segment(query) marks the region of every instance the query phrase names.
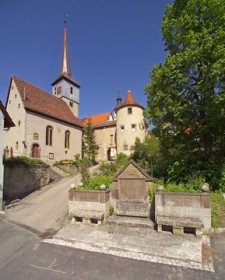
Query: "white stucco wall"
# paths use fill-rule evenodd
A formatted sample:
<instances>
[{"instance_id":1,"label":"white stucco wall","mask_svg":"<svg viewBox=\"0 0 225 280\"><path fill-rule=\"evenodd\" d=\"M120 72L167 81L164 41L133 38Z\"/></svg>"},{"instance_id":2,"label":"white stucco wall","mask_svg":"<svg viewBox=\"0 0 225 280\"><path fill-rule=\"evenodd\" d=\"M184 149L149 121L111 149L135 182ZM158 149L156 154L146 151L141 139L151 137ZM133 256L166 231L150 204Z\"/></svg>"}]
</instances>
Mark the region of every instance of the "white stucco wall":
<instances>
[{"instance_id":1,"label":"white stucco wall","mask_svg":"<svg viewBox=\"0 0 225 280\"><path fill-rule=\"evenodd\" d=\"M8 145L8 149L12 148L13 150L13 155L16 156L24 154L25 150L24 149L23 141L25 141L25 121L26 115L22 100L15 85L14 81L13 80L11 87L8 100L7 107L6 106L7 111L11 117L15 125L15 127L10 128L10 130L4 132L4 147L5 149ZM18 145L16 144L18 141Z\"/></svg>"},{"instance_id":2,"label":"white stucco wall","mask_svg":"<svg viewBox=\"0 0 225 280\"><path fill-rule=\"evenodd\" d=\"M140 138L141 142L144 140L145 134L145 130L143 113L143 109L139 107L131 106L127 106L122 108L117 111L117 123L116 127L117 131L116 135L117 137L117 153L121 153L121 152L125 154L130 155L132 151L131 149L135 142L136 137ZM128 115L128 108L132 108L132 113ZM136 125L136 130L132 129L132 125ZM121 130L121 126L124 126L124 131ZM124 145L127 145L127 150L124 149Z\"/></svg>"},{"instance_id":3,"label":"white stucco wall","mask_svg":"<svg viewBox=\"0 0 225 280\"><path fill-rule=\"evenodd\" d=\"M2 209L2 205L3 191L3 176L4 172L3 159L3 137L4 121L4 116L2 112L1 111L0 109L0 210Z\"/></svg>"},{"instance_id":4,"label":"white stucco wall","mask_svg":"<svg viewBox=\"0 0 225 280\"><path fill-rule=\"evenodd\" d=\"M51 163L57 160L68 159L74 159L74 154L81 154L82 142L82 133L81 128L47 117L25 110L23 104L22 100L13 81L11 86L7 106L7 110L15 125L14 127L4 133L4 149L8 146L9 152L12 147L14 156L24 155L30 157L31 155L32 147L34 143L40 145L40 154L43 161ZM53 142L52 146L46 146L46 128L48 125L53 127ZM65 137L65 131L70 130L70 149L64 149ZM49 159L49 152L55 156L51 159ZM38 139L35 140L34 133L38 134Z\"/></svg>"},{"instance_id":5,"label":"white stucco wall","mask_svg":"<svg viewBox=\"0 0 225 280\"><path fill-rule=\"evenodd\" d=\"M31 156L32 146L34 143L39 144L40 148L41 159L46 162L52 162L64 159L74 159L75 154L81 154L82 142L82 132L81 128L77 128L71 125L43 116L30 112L27 112L26 121L26 146L27 146L26 150L27 156ZM53 137L52 146L46 145L46 126L53 126ZM70 130L70 148L66 149L64 145L65 143L65 131ZM38 133L39 136L38 139L34 139L34 133ZM50 153L55 154L53 159L48 158Z\"/></svg>"},{"instance_id":6,"label":"white stucco wall","mask_svg":"<svg viewBox=\"0 0 225 280\"><path fill-rule=\"evenodd\" d=\"M96 142L99 147L98 152L96 159L98 162L103 161L107 161L107 152L109 148L111 148L116 147L115 138L116 126L112 126L114 127L104 127L96 129L95 130ZM112 134L112 139L111 137Z\"/></svg>"}]
</instances>

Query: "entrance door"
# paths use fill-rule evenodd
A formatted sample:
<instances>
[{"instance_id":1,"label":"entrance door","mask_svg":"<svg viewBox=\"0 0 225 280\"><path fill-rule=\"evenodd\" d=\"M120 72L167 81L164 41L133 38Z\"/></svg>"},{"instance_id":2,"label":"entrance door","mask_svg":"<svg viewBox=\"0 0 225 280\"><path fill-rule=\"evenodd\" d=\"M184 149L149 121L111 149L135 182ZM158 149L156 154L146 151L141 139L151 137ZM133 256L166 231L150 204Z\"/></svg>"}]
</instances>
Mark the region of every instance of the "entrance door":
<instances>
[{"instance_id":1,"label":"entrance door","mask_svg":"<svg viewBox=\"0 0 225 280\"><path fill-rule=\"evenodd\" d=\"M39 144L33 144L32 149L32 157L35 158L40 158L40 148Z\"/></svg>"}]
</instances>

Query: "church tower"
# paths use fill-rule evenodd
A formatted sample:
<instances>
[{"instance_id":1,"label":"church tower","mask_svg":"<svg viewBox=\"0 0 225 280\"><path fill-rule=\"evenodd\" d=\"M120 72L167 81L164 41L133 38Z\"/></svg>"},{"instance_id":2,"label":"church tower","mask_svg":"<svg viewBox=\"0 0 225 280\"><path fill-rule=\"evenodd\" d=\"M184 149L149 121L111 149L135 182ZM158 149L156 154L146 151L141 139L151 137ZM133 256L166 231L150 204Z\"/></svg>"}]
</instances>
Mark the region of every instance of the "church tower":
<instances>
[{"instance_id":1,"label":"church tower","mask_svg":"<svg viewBox=\"0 0 225 280\"><path fill-rule=\"evenodd\" d=\"M67 36L67 30L66 21L64 21L64 36L63 49L62 62L60 75L58 77L52 84L52 94L62 99L66 102L68 106L76 117L79 117L79 91L80 85L73 79L70 66L68 47Z\"/></svg>"}]
</instances>

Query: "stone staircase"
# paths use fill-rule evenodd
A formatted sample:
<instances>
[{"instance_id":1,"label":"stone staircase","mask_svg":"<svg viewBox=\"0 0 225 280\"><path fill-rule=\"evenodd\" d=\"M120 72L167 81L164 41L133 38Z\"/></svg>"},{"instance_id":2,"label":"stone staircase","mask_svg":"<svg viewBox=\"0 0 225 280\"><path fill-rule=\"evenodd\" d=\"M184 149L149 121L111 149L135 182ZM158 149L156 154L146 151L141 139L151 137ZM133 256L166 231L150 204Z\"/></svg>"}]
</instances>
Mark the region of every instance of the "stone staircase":
<instances>
[{"instance_id":1,"label":"stone staircase","mask_svg":"<svg viewBox=\"0 0 225 280\"><path fill-rule=\"evenodd\" d=\"M60 181L61 179L69 176L69 173L66 172L56 166L51 165L50 168L50 173L51 181L56 182Z\"/></svg>"},{"instance_id":2,"label":"stone staircase","mask_svg":"<svg viewBox=\"0 0 225 280\"><path fill-rule=\"evenodd\" d=\"M151 218L133 217L124 216L112 215L114 216L109 216L105 222L105 224L111 225L114 226L128 227L137 228L149 228L154 229L155 225L156 224L149 219Z\"/></svg>"}]
</instances>

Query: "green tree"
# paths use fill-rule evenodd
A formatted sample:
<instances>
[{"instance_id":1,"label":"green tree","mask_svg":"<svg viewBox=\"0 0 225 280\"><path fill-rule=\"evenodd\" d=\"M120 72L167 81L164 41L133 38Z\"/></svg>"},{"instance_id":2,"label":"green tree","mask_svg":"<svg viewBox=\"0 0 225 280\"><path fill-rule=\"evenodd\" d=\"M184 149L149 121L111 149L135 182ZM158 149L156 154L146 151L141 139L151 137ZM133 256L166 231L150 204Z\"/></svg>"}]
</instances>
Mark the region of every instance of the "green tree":
<instances>
[{"instance_id":1,"label":"green tree","mask_svg":"<svg viewBox=\"0 0 225 280\"><path fill-rule=\"evenodd\" d=\"M132 159L139 164L153 176L155 173L158 176L162 175L162 165L161 158L159 141L157 137L152 134L145 137L145 138L143 142L140 141L140 138L136 138L134 147L134 151L131 155L130 158Z\"/></svg>"},{"instance_id":2,"label":"green tree","mask_svg":"<svg viewBox=\"0 0 225 280\"><path fill-rule=\"evenodd\" d=\"M84 129L83 138L83 156L85 156L86 157L94 163L97 155L98 153L98 148L99 148L96 143L96 138L94 129L90 119L88 119L87 123Z\"/></svg>"},{"instance_id":3,"label":"green tree","mask_svg":"<svg viewBox=\"0 0 225 280\"><path fill-rule=\"evenodd\" d=\"M151 84L146 87L146 92L148 99L148 105L145 113L151 123L155 125L157 135L160 139L162 151L166 159L169 159L168 164L176 160L185 162L184 167L188 174L191 164L197 160L204 161L213 157L220 158L225 155L225 77L224 73L225 61L225 0L175 0L173 4L167 6L163 20L162 29L163 37L166 49L168 53L164 64L155 65L151 73Z\"/></svg>"}]
</instances>

